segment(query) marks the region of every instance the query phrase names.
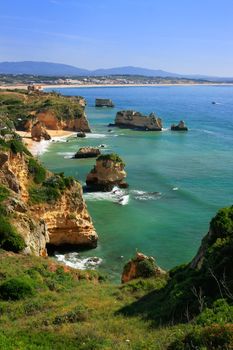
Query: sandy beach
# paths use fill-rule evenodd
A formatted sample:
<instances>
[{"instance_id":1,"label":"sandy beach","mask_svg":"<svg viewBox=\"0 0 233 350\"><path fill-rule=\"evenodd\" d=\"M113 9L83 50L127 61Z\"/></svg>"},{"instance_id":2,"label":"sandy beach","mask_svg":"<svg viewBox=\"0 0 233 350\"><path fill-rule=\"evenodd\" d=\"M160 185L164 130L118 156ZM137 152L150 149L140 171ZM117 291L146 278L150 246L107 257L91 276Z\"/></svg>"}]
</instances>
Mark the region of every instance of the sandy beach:
<instances>
[{"instance_id":1,"label":"sandy beach","mask_svg":"<svg viewBox=\"0 0 233 350\"><path fill-rule=\"evenodd\" d=\"M51 142L60 140L61 139L65 139L70 136L75 135L77 134L75 133L70 131L64 130L48 130L48 132L52 138L50 141L43 140L39 142L32 140L30 132L22 131L17 131L17 133L21 136L24 143L32 154L35 156L38 156L45 152L46 150L49 146Z\"/></svg>"},{"instance_id":2,"label":"sandy beach","mask_svg":"<svg viewBox=\"0 0 233 350\"><path fill-rule=\"evenodd\" d=\"M47 85L39 84L34 84L36 85L40 85L42 90L46 89L67 88L86 88L117 87L149 87L158 86L156 87L163 86L232 86L233 84L233 83L214 83L211 82L207 83L184 83L170 84L166 83L154 84L102 84L104 85L96 84L87 84L83 85L75 84L56 84L52 85L46 84ZM28 85L24 84L20 84L22 85L0 85L0 89L11 89L9 90L20 89L27 90Z\"/></svg>"}]
</instances>

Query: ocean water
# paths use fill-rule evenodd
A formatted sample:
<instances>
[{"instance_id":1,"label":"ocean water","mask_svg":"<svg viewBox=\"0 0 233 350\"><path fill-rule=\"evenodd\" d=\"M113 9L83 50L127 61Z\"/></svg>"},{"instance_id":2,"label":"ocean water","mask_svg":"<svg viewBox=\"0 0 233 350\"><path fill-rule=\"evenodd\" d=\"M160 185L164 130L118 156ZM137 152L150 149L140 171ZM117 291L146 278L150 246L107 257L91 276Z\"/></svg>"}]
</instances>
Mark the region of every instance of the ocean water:
<instances>
[{"instance_id":1,"label":"ocean water","mask_svg":"<svg viewBox=\"0 0 233 350\"><path fill-rule=\"evenodd\" d=\"M71 136L67 142L52 143L46 152L40 156L43 163L51 170L74 176L84 184L86 176L95 163L95 159L71 159L72 155L82 146L96 146L104 144L103 153L114 152L119 154L126 163L127 179L130 187L121 194L125 196L123 205L119 205L117 193L93 193L84 195L99 236L99 244L95 250L84 251L65 256L58 252L59 260L70 260L74 265L77 257L77 267L86 267L87 258L98 257L91 261L91 266L108 273L114 281L119 281L123 266L134 254L136 250L155 257L158 264L165 269L190 261L199 247L201 240L208 230L209 222L219 208L231 205L233 201L233 86L170 86L168 87L130 87L74 88L56 89L64 95L80 95L85 97L88 103L86 111L93 133L82 139ZM113 122L117 111L124 109L133 109L145 113L156 112L163 120L164 130L160 132L144 132L115 128L109 131L108 123ZM97 97L111 98L115 104L115 108L95 108L94 104ZM170 132L170 124L184 119L189 128L188 132Z\"/></svg>"}]
</instances>

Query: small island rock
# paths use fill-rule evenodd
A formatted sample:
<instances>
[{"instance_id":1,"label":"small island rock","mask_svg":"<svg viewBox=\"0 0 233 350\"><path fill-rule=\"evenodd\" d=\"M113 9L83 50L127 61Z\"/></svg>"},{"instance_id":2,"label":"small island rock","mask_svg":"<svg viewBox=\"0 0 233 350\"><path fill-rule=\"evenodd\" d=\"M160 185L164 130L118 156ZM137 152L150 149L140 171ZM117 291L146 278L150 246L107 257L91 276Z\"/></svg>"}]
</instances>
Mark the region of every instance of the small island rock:
<instances>
[{"instance_id":1,"label":"small island rock","mask_svg":"<svg viewBox=\"0 0 233 350\"><path fill-rule=\"evenodd\" d=\"M162 120L153 113L150 113L149 116L143 115L139 112L134 111L130 110L125 110L117 112L115 120L115 124L109 124L109 126L117 126L121 128L126 128L145 131L161 131L163 126L162 124Z\"/></svg>"},{"instance_id":2,"label":"small island rock","mask_svg":"<svg viewBox=\"0 0 233 350\"><path fill-rule=\"evenodd\" d=\"M114 105L111 99L105 99L97 98L95 102L95 106L98 107L114 107Z\"/></svg>"},{"instance_id":3,"label":"small island rock","mask_svg":"<svg viewBox=\"0 0 233 350\"><path fill-rule=\"evenodd\" d=\"M166 274L166 272L160 268L160 267L155 264L155 260L153 257L149 257L141 253L137 252L135 258L131 259L124 267L121 280L123 284L137 278L140 278L158 277Z\"/></svg>"},{"instance_id":4,"label":"small island rock","mask_svg":"<svg viewBox=\"0 0 233 350\"><path fill-rule=\"evenodd\" d=\"M101 153L99 149L100 148L94 147L81 147L76 153L73 158L79 159L84 158L93 158L98 157Z\"/></svg>"},{"instance_id":5,"label":"small island rock","mask_svg":"<svg viewBox=\"0 0 233 350\"><path fill-rule=\"evenodd\" d=\"M179 123L179 124L176 125L174 124L171 125L171 130L174 131L188 131L188 127L185 125L184 121L181 120Z\"/></svg>"},{"instance_id":6,"label":"small island rock","mask_svg":"<svg viewBox=\"0 0 233 350\"><path fill-rule=\"evenodd\" d=\"M124 180L126 177L126 173L124 169L125 165L122 160L118 155L114 154L107 154L105 155L101 155L97 158L95 166L87 176L86 181L87 186L87 190L92 191L103 191L107 192L112 190L114 186L127 187L127 185Z\"/></svg>"}]
</instances>

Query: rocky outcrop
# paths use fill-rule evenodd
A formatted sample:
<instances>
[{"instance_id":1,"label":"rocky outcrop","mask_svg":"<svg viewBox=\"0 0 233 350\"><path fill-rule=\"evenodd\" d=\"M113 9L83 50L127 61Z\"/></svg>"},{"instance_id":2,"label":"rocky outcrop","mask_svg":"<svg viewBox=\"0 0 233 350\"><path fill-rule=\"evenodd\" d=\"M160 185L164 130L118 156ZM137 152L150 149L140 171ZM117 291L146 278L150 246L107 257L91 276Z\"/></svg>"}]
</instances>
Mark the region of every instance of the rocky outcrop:
<instances>
[{"instance_id":1,"label":"rocky outcrop","mask_svg":"<svg viewBox=\"0 0 233 350\"><path fill-rule=\"evenodd\" d=\"M102 99L98 98L97 100L96 98L95 105L97 107L114 107L114 105L111 99Z\"/></svg>"},{"instance_id":2,"label":"rocky outcrop","mask_svg":"<svg viewBox=\"0 0 233 350\"><path fill-rule=\"evenodd\" d=\"M85 138L86 136L85 132L78 132L77 135L78 138Z\"/></svg>"},{"instance_id":3,"label":"rocky outcrop","mask_svg":"<svg viewBox=\"0 0 233 350\"><path fill-rule=\"evenodd\" d=\"M73 158L81 159L82 158L95 158L99 156L101 154L99 148L97 147L81 147L75 154Z\"/></svg>"},{"instance_id":4,"label":"rocky outcrop","mask_svg":"<svg viewBox=\"0 0 233 350\"><path fill-rule=\"evenodd\" d=\"M33 175L29 170L29 161L30 157L21 152L15 154L11 151L2 151L0 153L0 183L9 189L10 193L6 207L11 219L11 223L13 224L17 231L23 238L26 244L25 253L46 256L48 252L46 248L48 243L55 246L72 245L79 246L83 246L91 248L96 247L98 238L82 195L82 187L78 182L74 180L60 192L60 197L53 201L45 201L39 204L32 204L30 194L30 190L31 186L39 190L42 186L33 183ZM46 171L46 177L49 178L53 175Z\"/></svg>"},{"instance_id":5,"label":"rocky outcrop","mask_svg":"<svg viewBox=\"0 0 233 350\"><path fill-rule=\"evenodd\" d=\"M42 140L42 139L46 140L50 140L51 138L51 137L44 126L40 121L38 121L32 126L31 131L31 136L34 141L38 141L38 142Z\"/></svg>"},{"instance_id":6,"label":"rocky outcrop","mask_svg":"<svg viewBox=\"0 0 233 350\"><path fill-rule=\"evenodd\" d=\"M185 125L184 121L181 120L177 125L173 124L171 126L171 130L174 131L188 131L188 127Z\"/></svg>"},{"instance_id":7,"label":"rocky outcrop","mask_svg":"<svg viewBox=\"0 0 233 350\"><path fill-rule=\"evenodd\" d=\"M162 125L162 120L159 118L153 113L152 113L148 116L143 115L139 112L128 110L126 111L121 111L117 112L115 120L115 124L111 124L108 126L117 126L123 128L127 128L146 131L161 131L163 126Z\"/></svg>"},{"instance_id":8,"label":"rocky outcrop","mask_svg":"<svg viewBox=\"0 0 233 350\"><path fill-rule=\"evenodd\" d=\"M135 258L131 259L124 267L121 280L123 284L137 278L159 277L166 274L166 272L156 265L153 257L149 257L141 253L137 252Z\"/></svg>"},{"instance_id":9,"label":"rocky outcrop","mask_svg":"<svg viewBox=\"0 0 233 350\"><path fill-rule=\"evenodd\" d=\"M87 186L87 190L94 191L111 191L114 186L127 187L127 184L125 183L126 173L124 169L125 165L122 160L118 155L114 154L109 154L105 155L102 155L97 158L95 166L87 176L86 181Z\"/></svg>"},{"instance_id":10,"label":"rocky outcrop","mask_svg":"<svg viewBox=\"0 0 233 350\"><path fill-rule=\"evenodd\" d=\"M34 217L41 218L45 221L48 229L49 237L49 244L55 246L79 246L93 248L97 246L98 237L82 196L82 187L78 182L74 182L72 186L66 189L59 200L52 204L45 203L31 207L31 211Z\"/></svg>"},{"instance_id":11,"label":"rocky outcrop","mask_svg":"<svg viewBox=\"0 0 233 350\"><path fill-rule=\"evenodd\" d=\"M36 115L37 120L38 120L44 124L47 129L56 130L65 130L76 131L91 132L91 131L86 115L84 111L76 117L72 116L74 115L69 116L69 112L71 115L71 112L67 111L67 113L66 118L62 118L59 114L55 109L50 108L42 111L37 114Z\"/></svg>"}]
</instances>

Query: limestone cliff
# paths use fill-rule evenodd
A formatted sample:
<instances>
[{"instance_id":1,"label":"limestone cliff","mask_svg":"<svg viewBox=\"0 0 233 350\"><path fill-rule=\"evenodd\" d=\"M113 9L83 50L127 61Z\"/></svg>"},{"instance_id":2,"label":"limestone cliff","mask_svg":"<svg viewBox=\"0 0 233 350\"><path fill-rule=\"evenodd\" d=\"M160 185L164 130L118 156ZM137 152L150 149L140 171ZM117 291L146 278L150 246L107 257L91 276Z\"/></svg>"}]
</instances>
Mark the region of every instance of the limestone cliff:
<instances>
[{"instance_id":1,"label":"limestone cliff","mask_svg":"<svg viewBox=\"0 0 233 350\"><path fill-rule=\"evenodd\" d=\"M127 187L127 184L125 183L126 173L124 169L124 163L118 155L112 154L108 154L106 155L102 155L97 158L96 164L89 174L87 175L86 182L88 189L95 191L111 191L115 185L122 187Z\"/></svg>"},{"instance_id":2,"label":"limestone cliff","mask_svg":"<svg viewBox=\"0 0 233 350\"><path fill-rule=\"evenodd\" d=\"M36 160L31 157L26 149L15 149L15 143L10 144L6 143L6 146L0 148L0 186L4 186L9 192L9 196L4 203L11 222L17 231L23 238L26 244L25 253L46 256L46 245L49 243L58 246L66 244L79 246L96 247L98 237L82 196L82 187L78 182L60 175L55 176L44 169ZM16 147L23 147L19 140ZM58 181L60 188L56 187Z\"/></svg>"},{"instance_id":3,"label":"limestone cliff","mask_svg":"<svg viewBox=\"0 0 233 350\"><path fill-rule=\"evenodd\" d=\"M159 118L153 113L152 113L148 116L143 115L139 112L129 110L125 111L121 111L117 112L114 125L123 128L127 128L140 130L147 131L161 131L163 126L162 125L162 120Z\"/></svg>"}]
</instances>

